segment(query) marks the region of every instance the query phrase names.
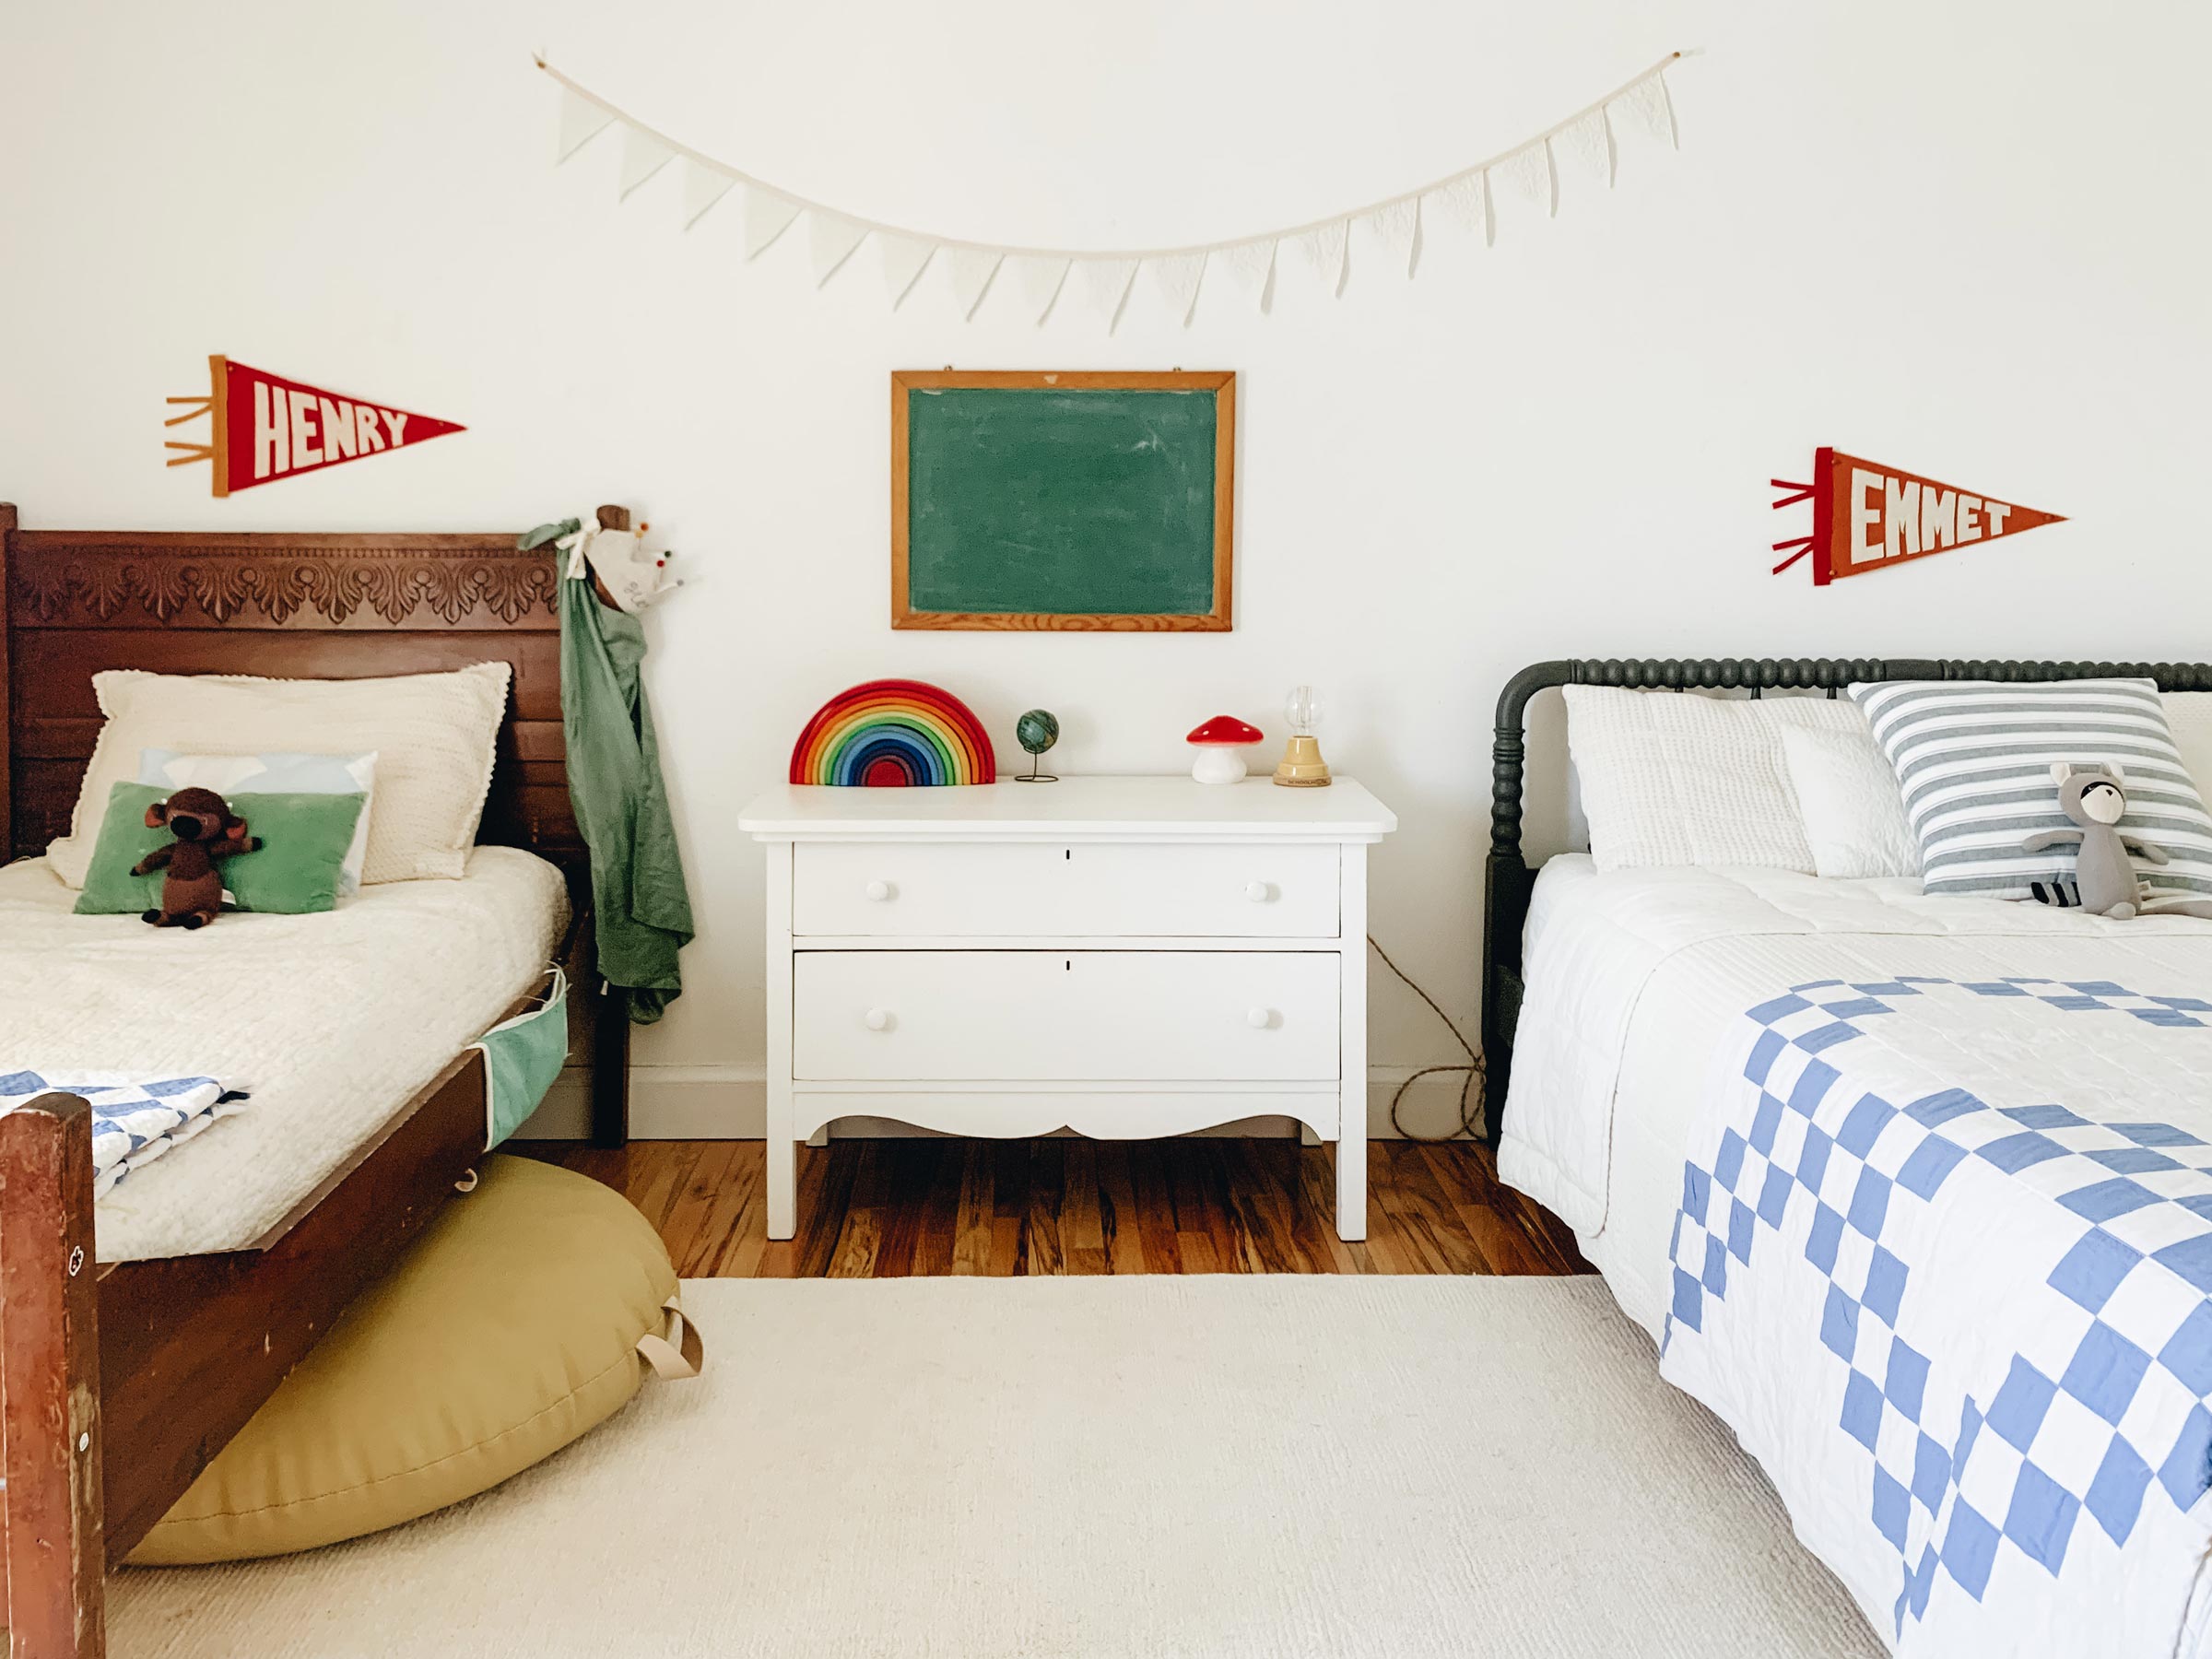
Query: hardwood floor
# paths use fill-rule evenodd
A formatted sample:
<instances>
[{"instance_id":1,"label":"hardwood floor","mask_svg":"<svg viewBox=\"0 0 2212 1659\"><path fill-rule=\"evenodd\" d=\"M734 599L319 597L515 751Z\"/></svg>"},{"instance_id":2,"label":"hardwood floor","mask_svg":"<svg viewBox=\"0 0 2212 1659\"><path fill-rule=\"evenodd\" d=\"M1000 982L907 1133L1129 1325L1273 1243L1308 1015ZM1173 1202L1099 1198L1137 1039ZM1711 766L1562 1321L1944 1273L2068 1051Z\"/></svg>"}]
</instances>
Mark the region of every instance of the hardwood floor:
<instances>
[{"instance_id":1,"label":"hardwood floor","mask_svg":"<svg viewBox=\"0 0 2212 1659\"><path fill-rule=\"evenodd\" d=\"M640 1141L615 1152L549 1142L510 1148L564 1164L622 1191L659 1227L680 1275L690 1277L860 1277L1239 1272L1558 1274L1589 1271L1563 1224L1497 1181L1491 1153L1474 1144L1370 1143L1370 1240L1347 1245L1333 1230L1333 1150L1288 1141L1215 1137L1104 1143L1069 1137L1006 1141L908 1137L844 1140L799 1151L798 1238L772 1244L765 1238L761 1141Z\"/></svg>"}]
</instances>

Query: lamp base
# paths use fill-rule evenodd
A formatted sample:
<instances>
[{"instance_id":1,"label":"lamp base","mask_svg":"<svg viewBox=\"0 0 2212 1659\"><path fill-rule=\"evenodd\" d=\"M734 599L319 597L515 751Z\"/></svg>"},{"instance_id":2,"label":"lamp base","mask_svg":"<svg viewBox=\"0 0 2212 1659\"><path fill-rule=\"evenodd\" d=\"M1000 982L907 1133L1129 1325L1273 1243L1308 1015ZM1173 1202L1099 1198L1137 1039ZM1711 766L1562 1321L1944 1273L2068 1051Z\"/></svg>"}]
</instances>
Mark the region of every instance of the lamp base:
<instances>
[{"instance_id":1,"label":"lamp base","mask_svg":"<svg viewBox=\"0 0 2212 1659\"><path fill-rule=\"evenodd\" d=\"M1278 785L1291 787L1324 787L1332 783L1332 774L1320 751L1317 739L1312 735L1294 735L1288 741L1282 759L1273 774L1273 782Z\"/></svg>"}]
</instances>

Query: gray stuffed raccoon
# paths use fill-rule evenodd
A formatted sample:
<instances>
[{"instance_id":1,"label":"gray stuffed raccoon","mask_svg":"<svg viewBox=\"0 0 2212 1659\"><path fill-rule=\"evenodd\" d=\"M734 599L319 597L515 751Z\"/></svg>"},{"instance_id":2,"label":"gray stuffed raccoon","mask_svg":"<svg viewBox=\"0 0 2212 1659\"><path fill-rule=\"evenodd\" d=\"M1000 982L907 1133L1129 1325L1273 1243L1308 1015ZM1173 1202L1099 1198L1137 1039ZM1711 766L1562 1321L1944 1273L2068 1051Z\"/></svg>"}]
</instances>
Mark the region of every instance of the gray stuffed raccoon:
<instances>
[{"instance_id":1,"label":"gray stuffed raccoon","mask_svg":"<svg viewBox=\"0 0 2212 1659\"><path fill-rule=\"evenodd\" d=\"M2160 866L2170 862L2169 855L2155 844L2124 833L2115 827L2127 809L2124 773L2115 762L2100 771L2077 771L2063 760L2052 764L2051 773L2058 787L2060 807L2077 829L2041 830L2028 836L2021 844L2024 852L2036 853L2070 842L2077 845L2075 879L2080 907L2088 912L2121 920L2141 914L2182 914L2212 919L2212 900L2147 900L2130 853Z\"/></svg>"}]
</instances>

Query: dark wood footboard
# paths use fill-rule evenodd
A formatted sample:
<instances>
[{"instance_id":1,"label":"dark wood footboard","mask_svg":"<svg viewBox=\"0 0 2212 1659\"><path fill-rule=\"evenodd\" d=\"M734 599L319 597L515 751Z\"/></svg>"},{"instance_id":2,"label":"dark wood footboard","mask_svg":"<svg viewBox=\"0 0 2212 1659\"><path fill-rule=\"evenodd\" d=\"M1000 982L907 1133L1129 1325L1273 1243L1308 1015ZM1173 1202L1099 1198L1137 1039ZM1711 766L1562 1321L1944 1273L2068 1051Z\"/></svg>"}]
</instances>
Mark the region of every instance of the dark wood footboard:
<instances>
[{"instance_id":1,"label":"dark wood footboard","mask_svg":"<svg viewBox=\"0 0 2212 1659\"><path fill-rule=\"evenodd\" d=\"M93 1192L90 1108L75 1095L46 1095L0 1116L0 1435L5 1441L6 1624L13 1659L98 1659L104 1652L103 1430L93 1249Z\"/></svg>"}]
</instances>

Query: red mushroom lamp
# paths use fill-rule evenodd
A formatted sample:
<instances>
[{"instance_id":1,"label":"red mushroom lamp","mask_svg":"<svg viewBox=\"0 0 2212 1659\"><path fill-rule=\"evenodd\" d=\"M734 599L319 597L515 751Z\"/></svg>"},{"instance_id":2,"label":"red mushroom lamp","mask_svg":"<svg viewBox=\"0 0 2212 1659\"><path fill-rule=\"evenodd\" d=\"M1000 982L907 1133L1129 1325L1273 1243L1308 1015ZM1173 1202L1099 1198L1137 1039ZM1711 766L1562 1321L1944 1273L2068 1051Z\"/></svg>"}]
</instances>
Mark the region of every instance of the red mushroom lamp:
<instances>
[{"instance_id":1,"label":"red mushroom lamp","mask_svg":"<svg viewBox=\"0 0 2212 1659\"><path fill-rule=\"evenodd\" d=\"M1200 783L1232 784L1246 778L1247 766L1237 749L1265 740L1261 730L1231 715L1216 715L1191 732L1185 740L1197 750L1191 775Z\"/></svg>"}]
</instances>

